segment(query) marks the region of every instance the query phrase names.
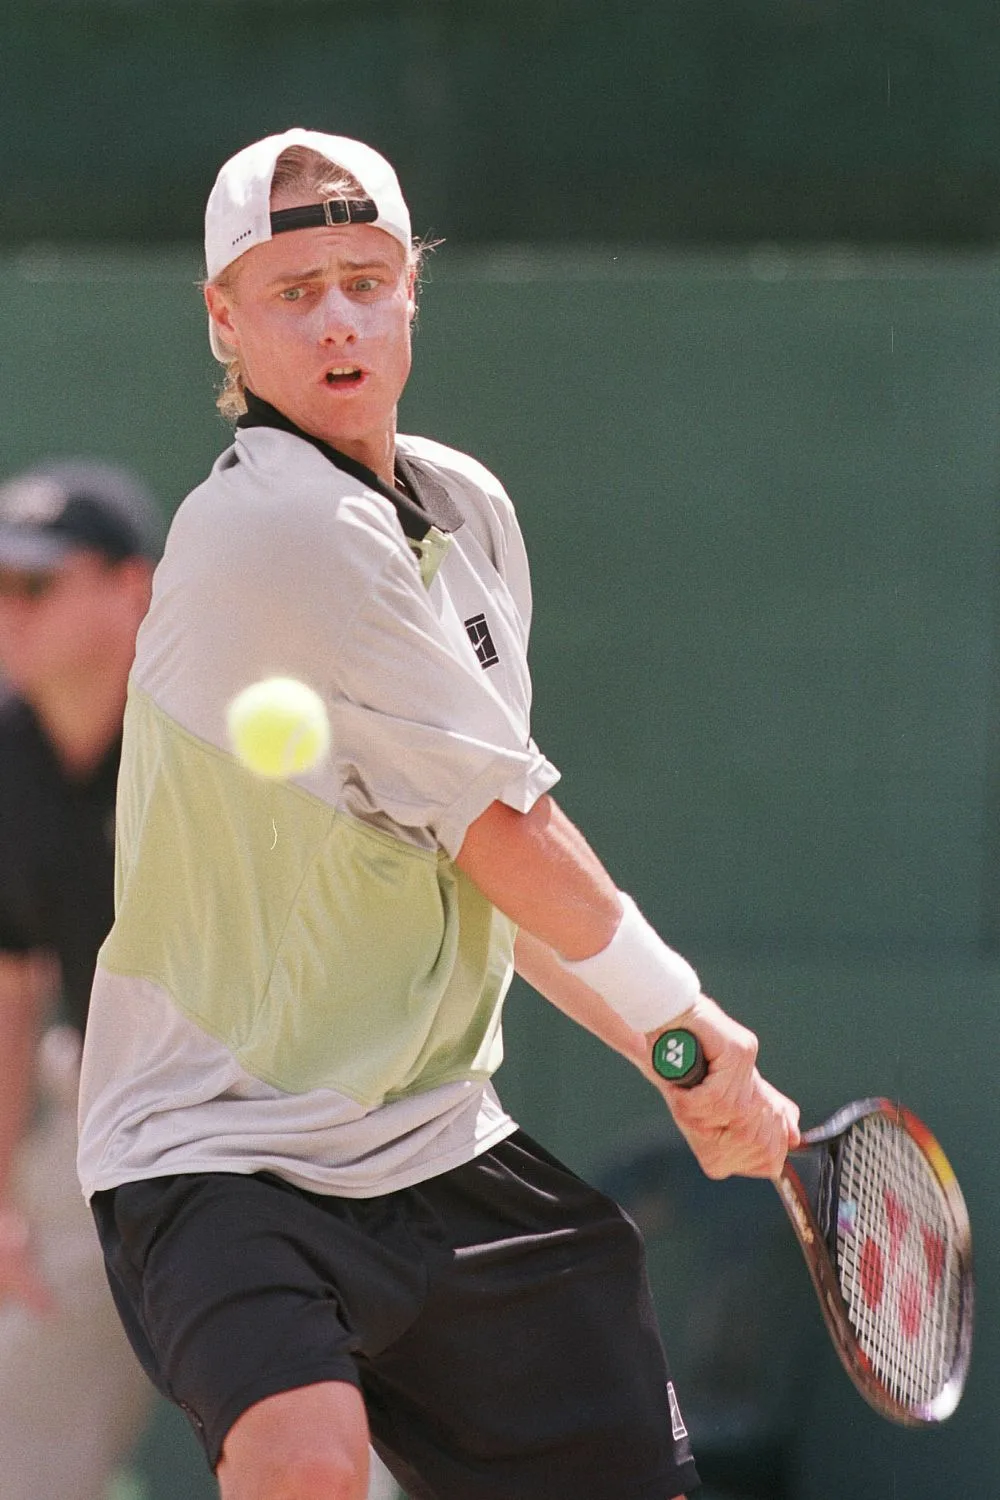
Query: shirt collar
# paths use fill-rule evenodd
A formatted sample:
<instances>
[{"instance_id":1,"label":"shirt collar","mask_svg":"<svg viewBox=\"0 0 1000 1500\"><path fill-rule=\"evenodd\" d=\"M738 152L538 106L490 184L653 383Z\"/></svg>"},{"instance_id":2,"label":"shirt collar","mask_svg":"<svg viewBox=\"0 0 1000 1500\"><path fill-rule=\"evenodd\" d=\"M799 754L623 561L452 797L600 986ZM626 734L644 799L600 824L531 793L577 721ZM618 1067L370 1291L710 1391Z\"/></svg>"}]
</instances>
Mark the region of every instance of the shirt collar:
<instances>
[{"instance_id":1,"label":"shirt collar","mask_svg":"<svg viewBox=\"0 0 1000 1500\"><path fill-rule=\"evenodd\" d=\"M304 431L273 406L248 389L244 392L247 410L236 422L239 429L264 426L286 432L310 444L336 467L382 495L394 506L406 537L422 542L432 525L444 533L455 532L463 523L463 516L443 485L430 468L411 456L404 456L397 451L394 470L407 487L409 494L387 485L370 469L324 441Z\"/></svg>"}]
</instances>

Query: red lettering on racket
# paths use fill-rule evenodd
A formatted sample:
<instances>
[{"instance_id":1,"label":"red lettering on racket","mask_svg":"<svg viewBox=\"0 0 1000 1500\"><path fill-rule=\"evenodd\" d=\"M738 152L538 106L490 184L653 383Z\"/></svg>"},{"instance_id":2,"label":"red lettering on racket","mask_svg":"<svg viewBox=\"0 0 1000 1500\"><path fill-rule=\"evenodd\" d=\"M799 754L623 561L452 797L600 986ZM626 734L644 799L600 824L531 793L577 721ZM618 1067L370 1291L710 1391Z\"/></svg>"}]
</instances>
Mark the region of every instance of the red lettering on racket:
<instances>
[{"instance_id":1,"label":"red lettering on racket","mask_svg":"<svg viewBox=\"0 0 1000 1500\"><path fill-rule=\"evenodd\" d=\"M862 1293L869 1308L874 1310L880 1305L883 1297L885 1280L882 1253L872 1237L867 1237L860 1258L860 1277Z\"/></svg>"},{"instance_id":2,"label":"red lettering on racket","mask_svg":"<svg viewBox=\"0 0 1000 1500\"><path fill-rule=\"evenodd\" d=\"M913 1273L909 1272L904 1275L900 1288L898 1302L901 1328L905 1337L913 1342L919 1334L922 1318L922 1297L920 1285Z\"/></svg>"},{"instance_id":3,"label":"red lettering on racket","mask_svg":"<svg viewBox=\"0 0 1000 1500\"><path fill-rule=\"evenodd\" d=\"M887 1186L883 1191L884 1202L890 1237L890 1267L895 1270L901 1247L909 1225L910 1214L901 1201Z\"/></svg>"},{"instance_id":4,"label":"red lettering on racket","mask_svg":"<svg viewBox=\"0 0 1000 1500\"><path fill-rule=\"evenodd\" d=\"M943 1276L945 1257L945 1243L941 1236L925 1224L920 1225L928 1276L929 1292L931 1297L935 1296Z\"/></svg>"}]
</instances>

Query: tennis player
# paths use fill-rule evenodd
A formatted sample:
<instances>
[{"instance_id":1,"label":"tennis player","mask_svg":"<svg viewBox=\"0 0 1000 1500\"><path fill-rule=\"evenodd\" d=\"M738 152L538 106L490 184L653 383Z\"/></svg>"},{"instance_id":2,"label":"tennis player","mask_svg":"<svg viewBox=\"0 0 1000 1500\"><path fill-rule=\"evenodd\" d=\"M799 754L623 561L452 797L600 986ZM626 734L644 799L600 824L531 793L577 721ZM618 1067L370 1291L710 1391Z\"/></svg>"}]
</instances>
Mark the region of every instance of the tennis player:
<instances>
[{"instance_id":1,"label":"tennis player","mask_svg":"<svg viewBox=\"0 0 1000 1500\"><path fill-rule=\"evenodd\" d=\"M417 271L408 212L391 166L362 143L296 129L251 145L222 166L205 213L211 347L228 368L222 405L238 415L235 441L177 512L139 639L127 710L119 795L117 916L99 960L84 1060L79 1163L124 1324L153 1381L188 1413L227 1500L362 1500L369 1439L415 1500L671 1500L698 1485L693 1458L658 1336L637 1231L621 1212L516 1129L489 1082L501 1058L500 1009L513 969L633 1061L659 1088L707 1172L775 1175L796 1135L797 1109L755 1071L756 1039L701 994L696 972L654 932L549 795L558 773L531 739L526 654L531 605L526 557L511 503L495 477L467 455L396 431L396 406L409 373ZM330 761L288 784L257 779L227 751L225 708L238 689L275 673L302 679L324 695L333 729ZM700 1036L712 1073L690 1096L656 1082L648 1061L652 1038L679 1020Z\"/></svg>"}]
</instances>

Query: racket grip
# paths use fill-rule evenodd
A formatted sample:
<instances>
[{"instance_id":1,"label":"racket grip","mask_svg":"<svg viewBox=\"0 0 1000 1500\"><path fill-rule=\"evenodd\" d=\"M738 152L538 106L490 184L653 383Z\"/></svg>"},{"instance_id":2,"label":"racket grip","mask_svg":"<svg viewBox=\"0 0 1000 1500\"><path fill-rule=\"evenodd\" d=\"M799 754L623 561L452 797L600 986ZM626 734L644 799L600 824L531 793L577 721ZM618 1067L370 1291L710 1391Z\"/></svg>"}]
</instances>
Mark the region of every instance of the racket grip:
<instances>
[{"instance_id":1,"label":"racket grip","mask_svg":"<svg viewBox=\"0 0 1000 1500\"><path fill-rule=\"evenodd\" d=\"M699 1040L693 1033L683 1027L665 1030L655 1041L652 1052L652 1064L655 1071L662 1077L682 1088L688 1089L697 1086L708 1074L708 1063Z\"/></svg>"}]
</instances>

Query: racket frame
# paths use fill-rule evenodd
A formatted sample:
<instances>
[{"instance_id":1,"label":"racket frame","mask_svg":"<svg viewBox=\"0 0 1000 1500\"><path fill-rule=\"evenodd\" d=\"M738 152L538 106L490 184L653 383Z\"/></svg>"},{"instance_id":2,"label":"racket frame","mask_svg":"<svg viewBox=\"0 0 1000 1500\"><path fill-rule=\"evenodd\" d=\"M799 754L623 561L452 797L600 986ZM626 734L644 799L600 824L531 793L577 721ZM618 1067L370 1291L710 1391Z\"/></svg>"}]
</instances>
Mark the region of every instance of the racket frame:
<instances>
[{"instance_id":1,"label":"racket frame","mask_svg":"<svg viewBox=\"0 0 1000 1500\"><path fill-rule=\"evenodd\" d=\"M820 1126L802 1134L801 1145L790 1154L775 1185L801 1247L832 1342L849 1377L866 1400L881 1416L910 1427L939 1424L953 1413L961 1397L971 1357L974 1291L970 1221L954 1171L937 1141L921 1120L900 1104L885 1098L869 1098L848 1104ZM948 1380L931 1401L912 1405L898 1402L878 1379L852 1328L840 1287L836 1264L837 1201L840 1170L839 1139L859 1120L879 1113L904 1130L929 1165L943 1193L954 1229L953 1246L959 1265L959 1332L954 1362ZM826 1210L818 1218L814 1203Z\"/></svg>"}]
</instances>

